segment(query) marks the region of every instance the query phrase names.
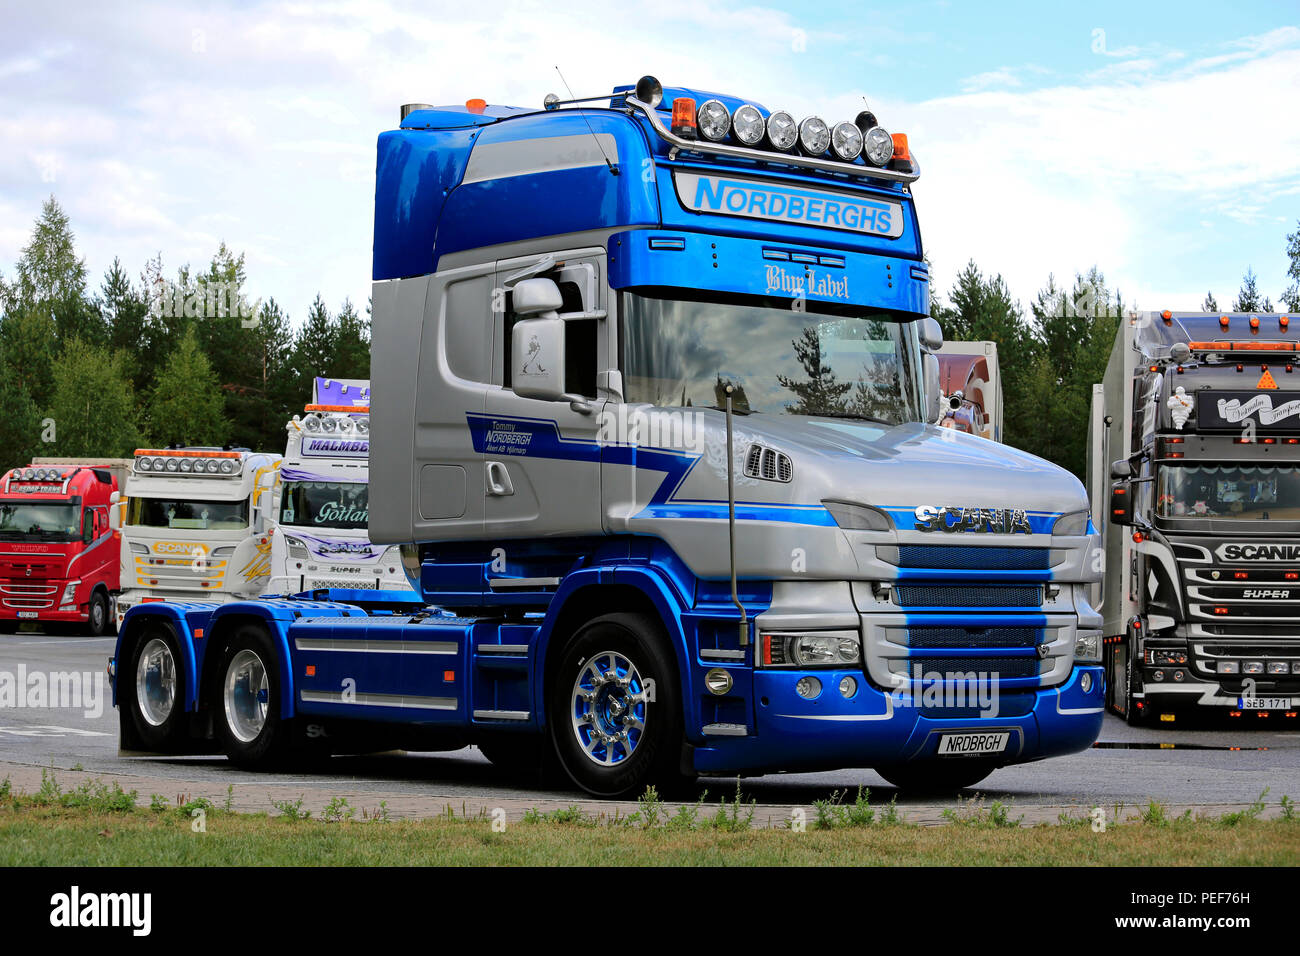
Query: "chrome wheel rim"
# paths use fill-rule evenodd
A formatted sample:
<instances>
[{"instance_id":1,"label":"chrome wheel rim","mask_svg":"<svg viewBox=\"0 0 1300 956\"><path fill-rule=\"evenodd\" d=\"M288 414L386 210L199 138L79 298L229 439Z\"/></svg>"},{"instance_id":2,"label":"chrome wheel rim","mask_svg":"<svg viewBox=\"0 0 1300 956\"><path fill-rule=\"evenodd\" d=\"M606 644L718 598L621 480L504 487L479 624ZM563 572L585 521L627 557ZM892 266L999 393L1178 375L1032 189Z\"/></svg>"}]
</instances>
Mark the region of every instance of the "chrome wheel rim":
<instances>
[{"instance_id":1,"label":"chrome wheel rim","mask_svg":"<svg viewBox=\"0 0 1300 956\"><path fill-rule=\"evenodd\" d=\"M136 679L136 698L141 716L152 726L161 726L169 718L175 705L176 689L175 661L169 645L160 638L153 638L146 643L138 659Z\"/></svg>"},{"instance_id":2,"label":"chrome wheel rim","mask_svg":"<svg viewBox=\"0 0 1300 956\"><path fill-rule=\"evenodd\" d=\"M570 709L573 732L584 754L592 763L604 767L618 766L631 757L644 735L649 701L648 689L635 664L626 656L611 650L594 655L583 664L573 684Z\"/></svg>"},{"instance_id":3,"label":"chrome wheel rim","mask_svg":"<svg viewBox=\"0 0 1300 956\"><path fill-rule=\"evenodd\" d=\"M105 610L103 600L96 599L92 599L91 606L91 620L92 628L96 631L101 630L104 624L105 616Z\"/></svg>"},{"instance_id":4,"label":"chrome wheel rim","mask_svg":"<svg viewBox=\"0 0 1300 956\"><path fill-rule=\"evenodd\" d=\"M232 659L227 669L223 695L224 710L228 728L240 742L249 743L258 737L265 725L269 696L269 682L266 670L261 659L254 651L246 649L238 652Z\"/></svg>"}]
</instances>

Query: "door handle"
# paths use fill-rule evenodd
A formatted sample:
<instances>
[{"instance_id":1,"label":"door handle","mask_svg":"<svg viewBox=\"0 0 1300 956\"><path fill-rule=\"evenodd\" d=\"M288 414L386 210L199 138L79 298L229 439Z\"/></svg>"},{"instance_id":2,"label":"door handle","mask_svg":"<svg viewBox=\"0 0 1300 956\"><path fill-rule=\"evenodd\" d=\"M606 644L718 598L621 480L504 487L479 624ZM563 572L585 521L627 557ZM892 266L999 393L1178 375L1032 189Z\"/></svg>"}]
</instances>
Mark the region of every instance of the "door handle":
<instances>
[{"instance_id":1,"label":"door handle","mask_svg":"<svg viewBox=\"0 0 1300 956\"><path fill-rule=\"evenodd\" d=\"M486 466L486 476L487 494L495 496L509 496L514 494L513 486L506 465L498 461L487 461Z\"/></svg>"}]
</instances>

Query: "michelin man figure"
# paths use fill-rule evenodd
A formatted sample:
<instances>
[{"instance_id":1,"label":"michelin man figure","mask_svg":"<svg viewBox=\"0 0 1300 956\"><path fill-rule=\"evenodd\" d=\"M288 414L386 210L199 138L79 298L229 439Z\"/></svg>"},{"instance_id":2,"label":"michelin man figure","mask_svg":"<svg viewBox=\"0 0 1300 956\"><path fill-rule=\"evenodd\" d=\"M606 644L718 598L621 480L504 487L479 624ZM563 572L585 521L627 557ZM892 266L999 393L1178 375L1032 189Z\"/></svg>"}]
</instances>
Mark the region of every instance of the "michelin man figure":
<instances>
[{"instance_id":1,"label":"michelin man figure","mask_svg":"<svg viewBox=\"0 0 1300 956\"><path fill-rule=\"evenodd\" d=\"M1192 407L1192 400L1187 396L1184 386L1178 386L1168 401L1167 405L1170 410L1172 422L1176 429L1182 430L1191 413Z\"/></svg>"}]
</instances>

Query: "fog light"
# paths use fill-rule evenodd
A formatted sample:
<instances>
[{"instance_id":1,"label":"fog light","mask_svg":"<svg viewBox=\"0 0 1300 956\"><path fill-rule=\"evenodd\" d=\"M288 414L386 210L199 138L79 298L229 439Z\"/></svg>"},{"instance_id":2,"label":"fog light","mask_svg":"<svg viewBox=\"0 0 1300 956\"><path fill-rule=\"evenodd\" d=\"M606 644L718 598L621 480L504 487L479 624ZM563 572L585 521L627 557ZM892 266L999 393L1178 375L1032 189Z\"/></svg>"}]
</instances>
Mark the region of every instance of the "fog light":
<instances>
[{"instance_id":1,"label":"fog light","mask_svg":"<svg viewBox=\"0 0 1300 956\"><path fill-rule=\"evenodd\" d=\"M1080 688L1083 693L1087 694L1091 692L1093 681L1092 676L1090 672L1084 672L1080 678Z\"/></svg>"},{"instance_id":2,"label":"fog light","mask_svg":"<svg viewBox=\"0 0 1300 956\"><path fill-rule=\"evenodd\" d=\"M1234 661L1217 661L1217 673L1222 674L1238 674L1240 669L1238 662Z\"/></svg>"},{"instance_id":3,"label":"fog light","mask_svg":"<svg viewBox=\"0 0 1300 956\"><path fill-rule=\"evenodd\" d=\"M857 689L857 684L854 678L846 676L839 682L839 691L843 697L847 699L853 697Z\"/></svg>"},{"instance_id":4,"label":"fog light","mask_svg":"<svg viewBox=\"0 0 1300 956\"><path fill-rule=\"evenodd\" d=\"M1153 681L1160 682L1164 680L1165 676L1165 671L1157 669L1153 672L1152 677Z\"/></svg>"},{"instance_id":5,"label":"fog light","mask_svg":"<svg viewBox=\"0 0 1300 956\"><path fill-rule=\"evenodd\" d=\"M1264 671L1264 667L1262 662L1254 661L1248 661L1243 663L1243 668L1242 672L1246 674L1262 674Z\"/></svg>"},{"instance_id":6,"label":"fog light","mask_svg":"<svg viewBox=\"0 0 1300 956\"><path fill-rule=\"evenodd\" d=\"M821 681L814 677L803 677L796 684L796 693L800 696L806 699L814 699L821 693Z\"/></svg>"},{"instance_id":7,"label":"fog light","mask_svg":"<svg viewBox=\"0 0 1300 956\"><path fill-rule=\"evenodd\" d=\"M1267 666L1268 673L1272 675L1287 674L1290 669L1288 662L1269 662Z\"/></svg>"},{"instance_id":8,"label":"fog light","mask_svg":"<svg viewBox=\"0 0 1300 956\"><path fill-rule=\"evenodd\" d=\"M733 686L733 679L727 670L716 668L707 672L705 677L706 685L710 692L719 696L727 694Z\"/></svg>"},{"instance_id":9,"label":"fog light","mask_svg":"<svg viewBox=\"0 0 1300 956\"><path fill-rule=\"evenodd\" d=\"M1173 678L1175 682L1179 682L1183 681L1185 677L1185 673L1182 670L1173 672Z\"/></svg>"}]
</instances>

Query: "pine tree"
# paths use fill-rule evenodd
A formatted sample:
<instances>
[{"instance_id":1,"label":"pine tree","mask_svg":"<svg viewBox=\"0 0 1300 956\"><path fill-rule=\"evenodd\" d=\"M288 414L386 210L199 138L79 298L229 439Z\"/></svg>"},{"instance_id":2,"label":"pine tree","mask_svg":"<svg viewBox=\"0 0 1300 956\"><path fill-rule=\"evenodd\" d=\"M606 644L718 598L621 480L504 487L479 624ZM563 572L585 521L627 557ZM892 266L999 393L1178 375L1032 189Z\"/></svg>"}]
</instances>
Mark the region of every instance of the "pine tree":
<instances>
[{"instance_id":1,"label":"pine tree","mask_svg":"<svg viewBox=\"0 0 1300 956\"><path fill-rule=\"evenodd\" d=\"M109 354L74 337L65 345L53 368L53 393L48 412L56 431L53 453L62 456L124 457L130 454L138 439L135 396L120 354Z\"/></svg>"},{"instance_id":2,"label":"pine tree","mask_svg":"<svg viewBox=\"0 0 1300 956\"><path fill-rule=\"evenodd\" d=\"M1281 298L1286 309L1291 312L1300 312L1300 222L1298 222L1296 232L1287 235L1287 244L1286 251L1289 261L1287 275L1292 281Z\"/></svg>"},{"instance_id":3,"label":"pine tree","mask_svg":"<svg viewBox=\"0 0 1300 956\"><path fill-rule=\"evenodd\" d=\"M1208 291L1201 307L1203 312L1210 313L1215 313L1220 311L1212 292Z\"/></svg>"},{"instance_id":4,"label":"pine tree","mask_svg":"<svg viewBox=\"0 0 1300 956\"><path fill-rule=\"evenodd\" d=\"M4 414L0 416L0 447L4 457L0 461L0 471L21 464L29 463L32 457L41 453L42 424L40 414L36 405L17 379L7 374L0 374L0 408L4 408ZM8 366L5 358L0 351L0 370Z\"/></svg>"},{"instance_id":5,"label":"pine tree","mask_svg":"<svg viewBox=\"0 0 1300 956\"><path fill-rule=\"evenodd\" d=\"M1232 311L1249 313L1254 312L1268 311L1264 306L1264 301L1259 294L1256 276L1249 267L1243 278L1243 283L1232 306Z\"/></svg>"},{"instance_id":6,"label":"pine tree","mask_svg":"<svg viewBox=\"0 0 1300 956\"><path fill-rule=\"evenodd\" d=\"M369 319L362 320L349 300L345 300L335 322L335 344L329 374L335 378L370 379Z\"/></svg>"},{"instance_id":7,"label":"pine tree","mask_svg":"<svg viewBox=\"0 0 1300 956\"><path fill-rule=\"evenodd\" d=\"M293 366L296 373L296 392L304 396L304 402L310 397L313 379L318 376L330 376L338 339L338 328L323 300L318 293L309 311L305 322L295 338L293 353Z\"/></svg>"},{"instance_id":8,"label":"pine tree","mask_svg":"<svg viewBox=\"0 0 1300 956\"><path fill-rule=\"evenodd\" d=\"M158 373L148 406L149 431L155 444L175 443L206 445L222 445L227 439L232 426L224 415L224 400L211 364L200 348L195 333L191 330L182 339L167 363Z\"/></svg>"},{"instance_id":9,"label":"pine tree","mask_svg":"<svg viewBox=\"0 0 1300 956\"><path fill-rule=\"evenodd\" d=\"M148 314L148 303L144 295L135 288L119 259L115 257L111 266L104 276L96 302L96 307L107 329L107 347L114 352L125 353L131 357L130 368L133 384L138 391L144 388L155 371L154 366L139 361L139 354L145 343Z\"/></svg>"},{"instance_id":10,"label":"pine tree","mask_svg":"<svg viewBox=\"0 0 1300 956\"><path fill-rule=\"evenodd\" d=\"M106 327L86 295L86 268L84 260L76 256L75 240L68 217L52 195L43 205L41 215L36 221L31 240L22 250L17 264L13 295L17 302L17 311L32 312L51 319L59 342L62 343L79 336L91 345L102 345L106 339Z\"/></svg>"}]
</instances>

